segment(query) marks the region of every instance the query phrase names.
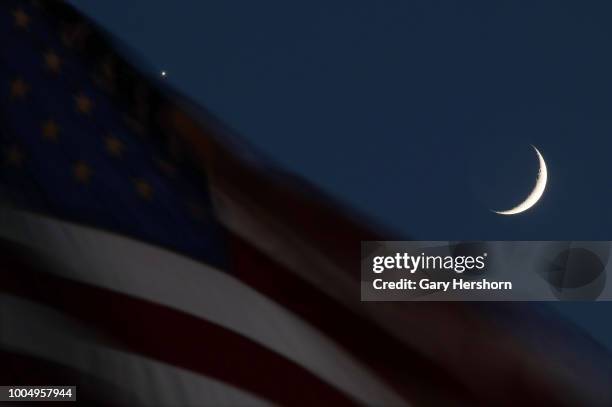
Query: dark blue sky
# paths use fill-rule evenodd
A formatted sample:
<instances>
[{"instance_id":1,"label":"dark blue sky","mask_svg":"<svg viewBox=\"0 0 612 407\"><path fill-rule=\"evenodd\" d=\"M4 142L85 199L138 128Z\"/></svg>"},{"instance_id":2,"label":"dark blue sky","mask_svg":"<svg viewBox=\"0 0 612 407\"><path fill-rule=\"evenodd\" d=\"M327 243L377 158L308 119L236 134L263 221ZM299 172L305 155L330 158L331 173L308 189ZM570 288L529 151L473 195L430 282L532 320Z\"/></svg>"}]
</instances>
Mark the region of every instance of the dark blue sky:
<instances>
[{"instance_id":1,"label":"dark blue sky","mask_svg":"<svg viewBox=\"0 0 612 407\"><path fill-rule=\"evenodd\" d=\"M612 147L612 4L608 1L418 1L312 0L300 2L235 0L121 1L79 0L80 7L148 60L148 69L168 71L168 81L209 108L284 167L301 174L345 202L412 238L446 240L472 239L561 240L612 239L612 166L608 158ZM549 165L549 183L542 201L522 216L504 217L493 214L488 208L508 209L524 198L533 186L538 161L529 144L537 145ZM603 326L612 304L561 305L564 312L612 347L612 330Z\"/></svg>"}]
</instances>

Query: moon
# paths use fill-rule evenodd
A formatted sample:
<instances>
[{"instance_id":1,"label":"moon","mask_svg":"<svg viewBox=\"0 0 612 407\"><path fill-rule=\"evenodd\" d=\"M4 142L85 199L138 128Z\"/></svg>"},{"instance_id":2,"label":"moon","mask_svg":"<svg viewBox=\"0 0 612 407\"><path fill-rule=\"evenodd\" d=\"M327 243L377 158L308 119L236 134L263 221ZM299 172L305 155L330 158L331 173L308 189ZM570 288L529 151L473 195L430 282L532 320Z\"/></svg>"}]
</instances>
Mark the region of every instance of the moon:
<instances>
[{"instance_id":1,"label":"moon","mask_svg":"<svg viewBox=\"0 0 612 407\"><path fill-rule=\"evenodd\" d=\"M541 153L533 144L532 146L536 153L539 161L539 170L534 189L532 191L523 202L508 210L502 211L491 210L495 213L502 215L515 215L526 211L535 205L541 198L545 190L548 177L548 173L546 163Z\"/></svg>"}]
</instances>

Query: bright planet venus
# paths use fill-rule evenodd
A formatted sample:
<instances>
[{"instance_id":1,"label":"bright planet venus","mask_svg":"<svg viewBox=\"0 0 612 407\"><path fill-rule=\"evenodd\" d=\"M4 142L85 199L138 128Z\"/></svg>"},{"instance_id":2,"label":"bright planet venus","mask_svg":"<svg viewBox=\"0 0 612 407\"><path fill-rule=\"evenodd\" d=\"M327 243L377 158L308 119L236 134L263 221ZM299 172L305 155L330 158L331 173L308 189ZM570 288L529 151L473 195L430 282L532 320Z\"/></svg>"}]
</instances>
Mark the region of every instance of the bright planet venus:
<instances>
[{"instance_id":1,"label":"bright planet venus","mask_svg":"<svg viewBox=\"0 0 612 407\"><path fill-rule=\"evenodd\" d=\"M546 163L541 153L533 144L532 146L536 153L539 161L539 170L535 186L532 191L525 200L511 209L500 211L492 210L496 213L502 215L515 215L526 211L535 205L540 199L545 191L548 175Z\"/></svg>"}]
</instances>

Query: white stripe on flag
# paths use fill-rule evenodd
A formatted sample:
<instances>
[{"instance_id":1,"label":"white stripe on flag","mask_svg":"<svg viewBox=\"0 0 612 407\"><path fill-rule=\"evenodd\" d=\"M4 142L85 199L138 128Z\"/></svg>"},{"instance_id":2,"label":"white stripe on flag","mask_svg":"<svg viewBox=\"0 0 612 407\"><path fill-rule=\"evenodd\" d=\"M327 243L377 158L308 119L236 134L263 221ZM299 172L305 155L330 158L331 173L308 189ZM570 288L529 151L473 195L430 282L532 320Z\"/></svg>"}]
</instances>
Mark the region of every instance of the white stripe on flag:
<instances>
[{"instance_id":1,"label":"white stripe on flag","mask_svg":"<svg viewBox=\"0 0 612 407\"><path fill-rule=\"evenodd\" d=\"M0 295L0 346L8 351L19 352L74 368L111 383L131 394L143 405L152 406L197 406L208 405L231 406L265 406L270 404L244 391L211 378L199 375L183 369L133 354L109 348L85 339L96 336L77 322L51 309L26 300L8 295Z\"/></svg>"}]
</instances>

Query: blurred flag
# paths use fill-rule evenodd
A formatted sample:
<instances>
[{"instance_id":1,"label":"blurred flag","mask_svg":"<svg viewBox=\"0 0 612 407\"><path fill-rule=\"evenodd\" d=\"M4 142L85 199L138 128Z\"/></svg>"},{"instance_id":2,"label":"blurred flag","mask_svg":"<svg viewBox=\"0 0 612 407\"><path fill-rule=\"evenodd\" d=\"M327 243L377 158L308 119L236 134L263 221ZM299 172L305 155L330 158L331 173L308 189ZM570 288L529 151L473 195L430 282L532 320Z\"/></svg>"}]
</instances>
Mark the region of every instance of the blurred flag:
<instances>
[{"instance_id":1,"label":"blurred flag","mask_svg":"<svg viewBox=\"0 0 612 407\"><path fill-rule=\"evenodd\" d=\"M301 181L282 172L256 154L216 118L126 62L109 36L65 3L6 1L0 5L0 59L0 146L2 150L0 180L0 228L2 272L0 300L1 384L78 385L77 399L100 405L467 405L602 405L610 400L609 357L585 337L535 306L475 306L460 304L368 304L359 302L359 241L391 238Z\"/></svg>"}]
</instances>

